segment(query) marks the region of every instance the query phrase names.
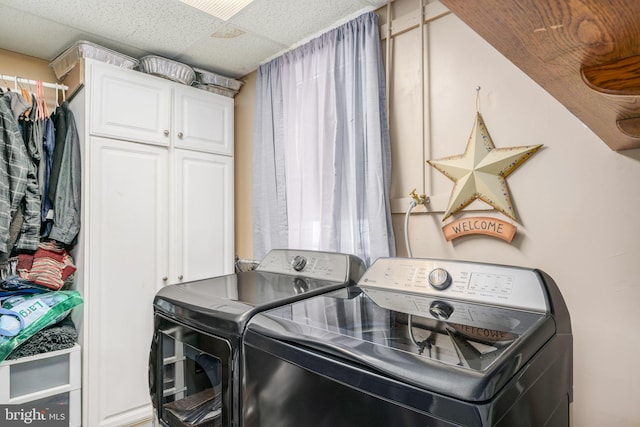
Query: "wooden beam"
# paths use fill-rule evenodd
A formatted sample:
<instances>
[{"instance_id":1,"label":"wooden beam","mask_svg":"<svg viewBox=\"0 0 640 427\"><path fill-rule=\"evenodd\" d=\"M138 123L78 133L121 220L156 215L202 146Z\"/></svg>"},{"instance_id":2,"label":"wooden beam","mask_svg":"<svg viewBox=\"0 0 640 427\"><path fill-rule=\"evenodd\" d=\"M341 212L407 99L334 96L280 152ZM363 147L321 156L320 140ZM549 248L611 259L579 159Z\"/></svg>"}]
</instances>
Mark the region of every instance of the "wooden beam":
<instances>
[{"instance_id":1,"label":"wooden beam","mask_svg":"<svg viewBox=\"0 0 640 427\"><path fill-rule=\"evenodd\" d=\"M618 119L640 117L640 95L612 96L595 91L583 81L581 70L608 64L638 55L640 35L640 1L633 0L440 0L445 6L561 103L606 143L613 150L640 148L640 139L620 131ZM618 88L627 84L634 86L639 78L627 83L623 80L632 75L634 66L627 68L628 64L619 62L618 66L623 65L625 75L619 74L616 78ZM607 87L605 83L598 81L599 85Z\"/></svg>"}]
</instances>

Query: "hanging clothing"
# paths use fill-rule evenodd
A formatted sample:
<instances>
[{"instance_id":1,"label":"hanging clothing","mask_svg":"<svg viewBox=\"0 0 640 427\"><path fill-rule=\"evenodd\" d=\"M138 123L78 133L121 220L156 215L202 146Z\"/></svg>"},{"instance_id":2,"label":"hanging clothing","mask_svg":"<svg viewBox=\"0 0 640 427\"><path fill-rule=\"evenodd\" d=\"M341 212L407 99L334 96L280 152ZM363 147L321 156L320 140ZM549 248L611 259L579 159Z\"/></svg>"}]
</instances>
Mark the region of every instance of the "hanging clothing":
<instances>
[{"instance_id":1,"label":"hanging clothing","mask_svg":"<svg viewBox=\"0 0 640 427\"><path fill-rule=\"evenodd\" d=\"M40 229L40 208L41 192L38 180L38 170L41 159L42 131L42 121L38 120L38 107L35 95L30 95L32 103L30 108L20 118L19 123L23 128L22 134L26 149L29 156L29 168L28 175L30 178L28 182L29 192L34 194L34 196L37 201L28 205L23 205L21 210L14 220L14 222L21 221L20 228L20 233L15 245L16 249L21 250L35 250L39 241Z\"/></svg>"},{"instance_id":2,"label":"hanging clothing","mask_svg":"<svg viewBox=\"0 0 640 427\"><path fill-rule=\"evenodd\" d=\"M29 155L37 167L41 158L40 148L42 137L42 122L37 119L38 111L35 96L32 96L32 107L28 110L28 114L24 114L20 116L19 122L23 130L22 135Z\"/></svg>"},{"instance_id":3,"label":"hanging clothing","mask_svg":"<svg viewBox=\"0 0 640 427\"><path fill-rule=\"evenodd\" d=\"M41 237L48 237L52 226L52 221L47 218L49 211L54 207L49 195L50 177L53 164L53 156L55 144L55 135L53 123L50 117L45 117L43 127L43 163L41 163L42 179L40 182L42 198L41 203L41 220L42 224L41 231Z\"/></svg>"},{"instance_id":4,"label":"hanging clothing","mask_svg":"<svg viewBox=\"0 0 640 427\"><path fill-rule=\"evenodd\" d=\"M39 242L40 212L37 177L35 167L28 154L16 120L13 115L10 105L11 100L4 95L0 99L0 141L4 149L0 151L0 252L7 254L13 249L9 245L9 230L13 219L18 209L22 209L24 219L22 229L22 234L18 240L17 245L19 249L36 251Z\"/></svg>"},{"instance_id":5,"label":"hanging clothing","mask_svg":"<svg viewBox=\"0 0 640 427\"><path fill-rule=\"evenodd\" d=\"M64 102L58 109L65 117L66 134L64 136L63 150L60 156L59 164L56 164L56 153L61 142L58 138L56 129L56 142L54 150L53 166L51 172L50 186L54 185L53 177L55 172L56 178L54 195L52 199L54 210L54 221L53 226L49 234L49 238L70 246L74 245L80 228L81 167L80 142L73 114L68 107L68 103Z\"/></svg>"},{"instance_id":6,"label":"hanging clothing","mask_svg":"<svg viewBox=\"0 0 640 427\"><path fill-rule=\"evenodd\" d=\"M50 200L54 200L57 187L58 178L61 166L62 156L66 142L67 128L67 112L71 110L68 109L68 104L65 100L61 106L57 108L51 116L51 118L54 124L55 133L54 137L56 142L53 154L52 166L50 175L49 190L49 196Z\"/></svg>"},{"instance_id":7,"label":"hanging clothing","mask_svg":"<svg viewBox=\"0 0 640 427\"><path fill-rule=\"evenodd\" d=\"M20 116L24 114L30 107L28 103L21 94L16 92L8 91L4 92L2 96L8 98L8 104L10 107L14 117L17 122Z\"/></svg>"},{"instance_id":8,"label":"hanging clothing","mask_svg":"<svg viewBox=\"0 0 640 427\"><path fill-rule=\"evenodd\" d=\"M41 243L63 246L67 249L75 244L80 225L80 154L79 139L73 115L66 102L57 110L53 120L46 116L48 112L40 88L37 95L8 92L0 95L0 169L0 275L10 271L9 255L31 256L38 248L41 234L52 241ZM60 135L60 145L55 142L56 133ZM28 105L29 97L33 103ZM45 262L51 263L48 257Z\"/></svg>"}]
</instances>

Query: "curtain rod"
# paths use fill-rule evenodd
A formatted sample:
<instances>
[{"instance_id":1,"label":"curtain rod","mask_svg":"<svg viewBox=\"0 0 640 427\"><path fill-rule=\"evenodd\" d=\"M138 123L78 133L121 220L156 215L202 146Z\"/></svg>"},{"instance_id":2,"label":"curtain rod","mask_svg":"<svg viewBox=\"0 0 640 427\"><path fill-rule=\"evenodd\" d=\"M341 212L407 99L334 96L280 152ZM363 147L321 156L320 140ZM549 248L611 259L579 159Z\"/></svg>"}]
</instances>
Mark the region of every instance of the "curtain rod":
<instances>
[{"instance_id":1,"label":"curtain rod","mask_svg":"<svg viewBox=\"0 0 640 427\"><path fill-rule=\"evenodd\" d=\"M11 76L0 74L0 80L11 81L16 85L19 83L22 83L30 85L36 85L38 81L34 80L28 79L15 76ZM56 83L51 83L43 82L42 85L44 87L53 89L66 91L70 88L68 86Z\"/></svg>"}]
</instances>

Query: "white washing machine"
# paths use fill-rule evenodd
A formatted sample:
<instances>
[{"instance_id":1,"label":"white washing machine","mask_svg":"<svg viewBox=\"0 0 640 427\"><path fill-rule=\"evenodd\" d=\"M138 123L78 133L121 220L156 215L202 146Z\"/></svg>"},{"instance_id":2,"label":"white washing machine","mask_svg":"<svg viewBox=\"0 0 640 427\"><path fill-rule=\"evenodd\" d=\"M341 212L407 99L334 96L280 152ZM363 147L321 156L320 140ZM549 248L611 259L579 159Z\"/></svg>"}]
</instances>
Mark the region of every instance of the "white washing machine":
<instances>
[{"instance_id":1,"label":"white washing machine","mask_svg":"<svg viewBox=\"0 0 640 427\"><path fill-rule=\"evenodd\" d=\"M363 427L410 426L433 427L467 426L472 427L568 427L572 399L573 369L572 336L568 309L554 281L543 271L516 267L444 260L387 258L377 260L354 286L275 308L256 315L248 324L244 339L243 427Z\"/></svg>"}]
</instances>

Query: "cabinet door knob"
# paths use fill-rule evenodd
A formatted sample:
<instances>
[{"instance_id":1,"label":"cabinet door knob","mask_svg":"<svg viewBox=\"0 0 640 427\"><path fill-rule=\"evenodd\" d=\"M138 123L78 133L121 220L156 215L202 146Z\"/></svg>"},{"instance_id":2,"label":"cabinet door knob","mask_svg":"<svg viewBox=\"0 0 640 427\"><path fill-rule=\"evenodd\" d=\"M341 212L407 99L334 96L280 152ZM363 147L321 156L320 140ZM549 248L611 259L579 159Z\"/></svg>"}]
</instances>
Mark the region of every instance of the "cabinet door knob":
<instances>
[{"instance_id":1,"label":"cabinet door knob","mask_svg":"<svg viewBox=\"0 0 640 427\"><path fill-rule=\"evenodd\" d=\"M165 136L169 136L170 133L169 130L164 130L164 132L163 132Z\"/></svg>"},{"instance_id":2,"label":"cabinet door knob","mask_svg":"<svg viewBox=\"0 0 640 427\"><path fill-rule=\"evenodd\" d=\"M163 282L166 282L168 279L167 275L166 277L165 275L162 279Z\"/></svg>"},{"instance_id":3,"label":"cabinet door knob","mask_svg":"<svg viewBox=\"0 0 640 427\"><path fill-rule=\"evenodd\" d=\"M178 136L179 138L183 138L183 133L182 132L178 132Z\"/></svg>"},{"instance_id":4,"label":"cabinet door knob","mask_svg":"<svg viewBox=\"0 0 640 427\"><path fill-rule=\"evenodd\" d=\"M183 278L183 275L179 275L178 278L180 280L184 279Z\"/></svg>"}]
</instances>

